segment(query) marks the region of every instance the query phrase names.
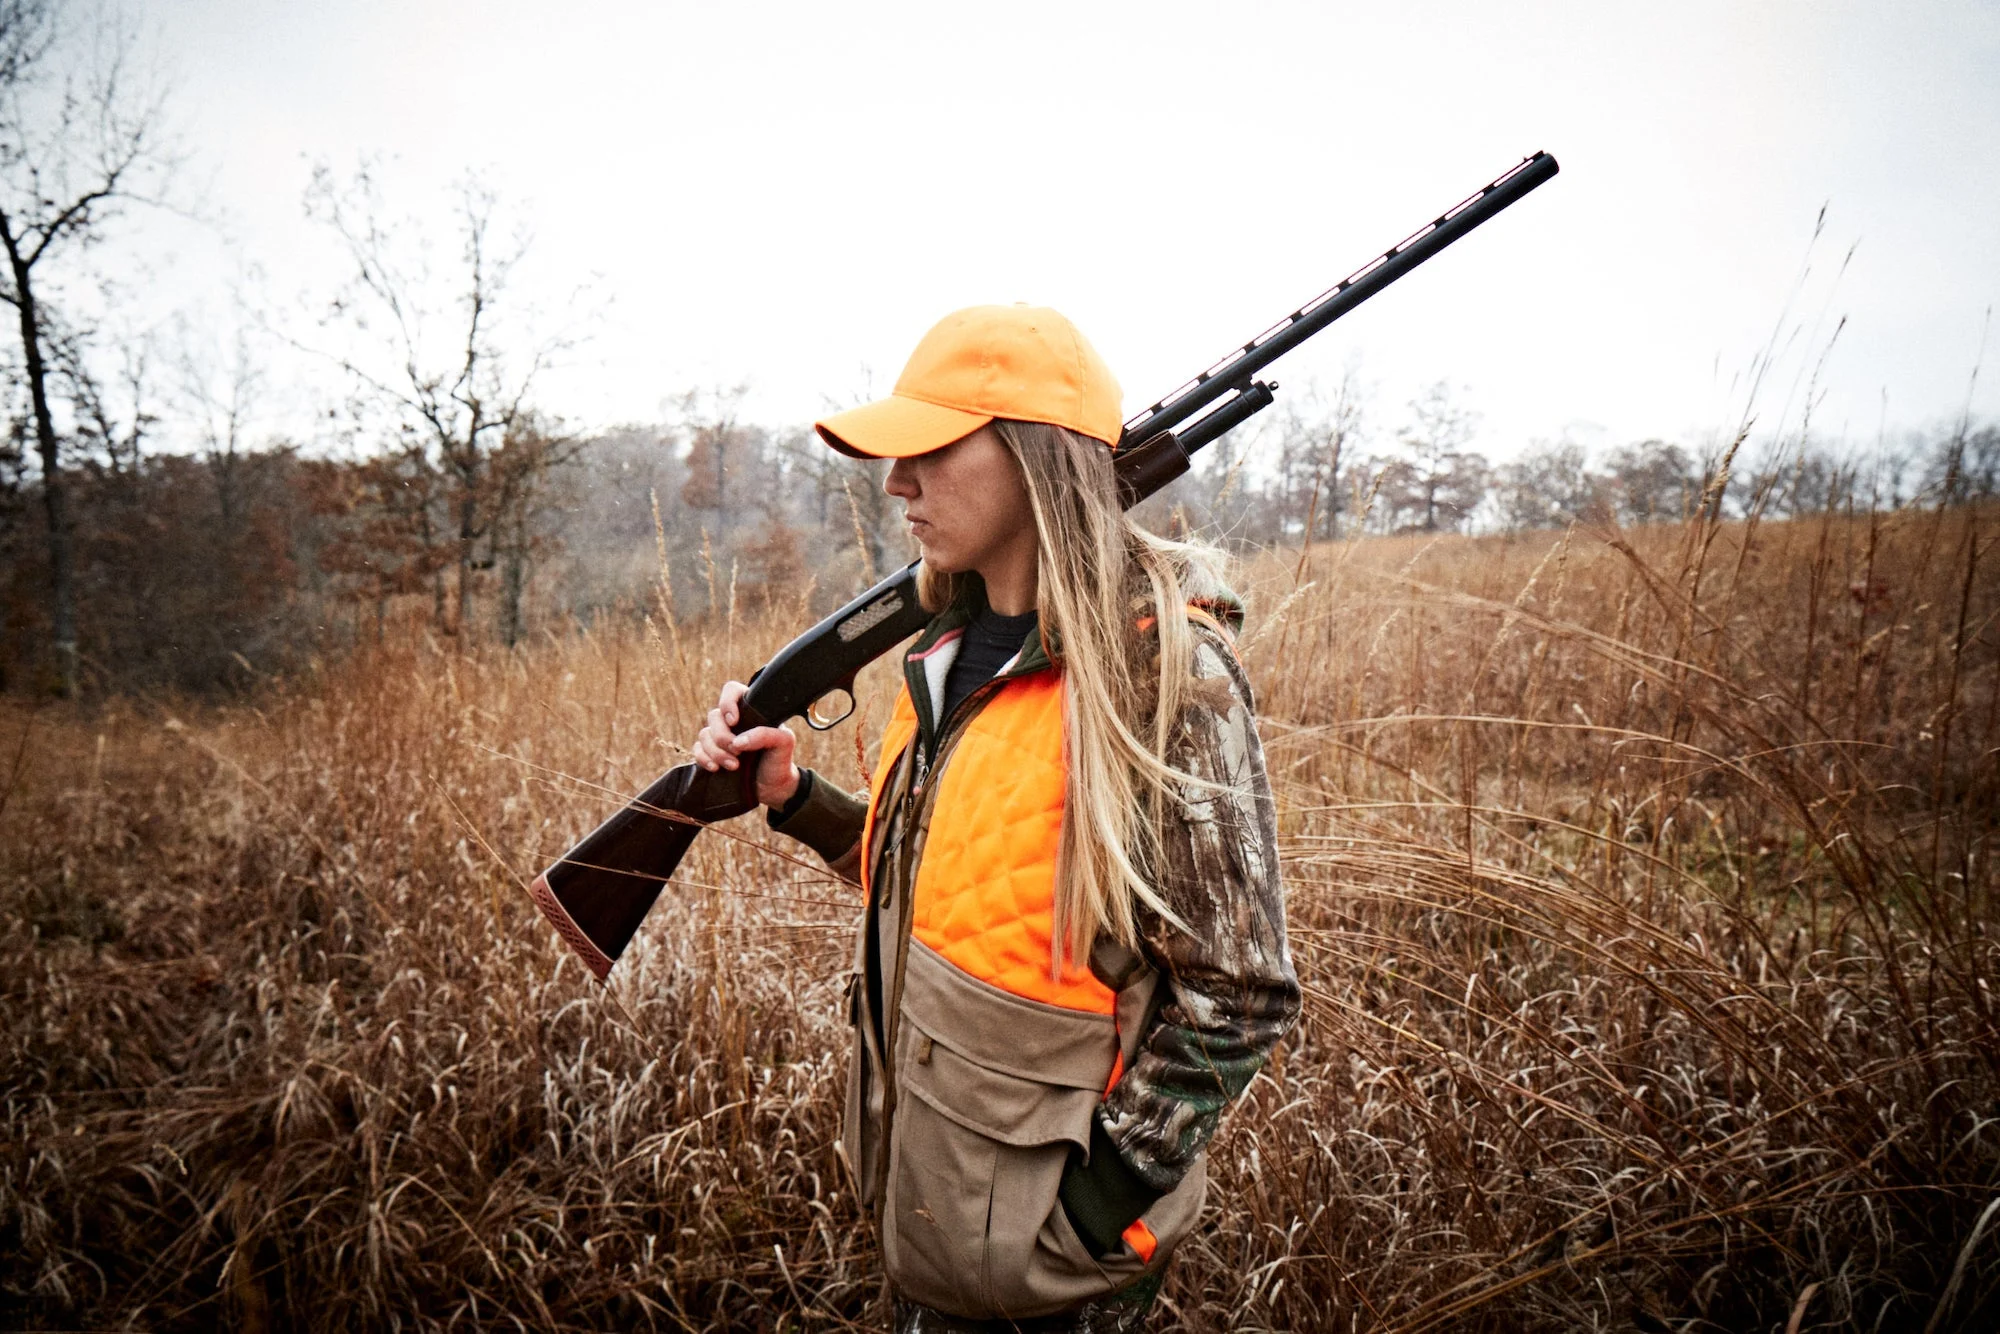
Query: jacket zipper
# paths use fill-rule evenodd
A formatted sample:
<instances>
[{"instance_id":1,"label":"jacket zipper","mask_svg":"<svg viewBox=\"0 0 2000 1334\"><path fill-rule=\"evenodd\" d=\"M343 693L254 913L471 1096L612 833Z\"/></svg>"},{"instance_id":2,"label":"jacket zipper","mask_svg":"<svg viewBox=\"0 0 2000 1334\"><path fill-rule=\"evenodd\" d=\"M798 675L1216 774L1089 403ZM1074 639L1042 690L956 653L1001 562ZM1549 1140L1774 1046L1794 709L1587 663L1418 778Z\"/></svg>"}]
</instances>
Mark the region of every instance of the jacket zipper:
<instances>
[{"instance_id":1,"label":"jacket zipper","mask_svg":"<svg viewBox=\"0 0 2000 1334\"><path fill-rule=\"evenodd\" d=\"M978 710L973 705L982 704L1003 685L1025 673L991 677L970 693L947 715L933 746L925 747L921 733L913 741L917 747L911 788L906 799L921 805L927 793L929 779L942 764ZM898 832L898 843L904 841L916 821L906 820Z\"/></svg>"},{"instance_id":2,"label":"jacket zipper","mask_svg":"<svg viewBox=\"0 0 2000 1334\"><path fill-rule=\"evenodd\" d=\"M938 759L931 763L920 732L912 741L918 746L913 781L904 798L905 812L894 842L883 855L895 859L894 877L901 898L892 984L884 989L883 1062L884 1098L876 1196L885 1215L888 1211L887 1186L894 1117L898 1098L895 1061L900 1022L900 1006L913 921L914 879L903 876L911 830L926 818L933 795L928 789L928 778L941 767L963 732L962 717L966 726L978 710L967 707L995 692L1015 675L993 677L970 693L949 715L933 749Z\"/></svg>"}]
</instances>

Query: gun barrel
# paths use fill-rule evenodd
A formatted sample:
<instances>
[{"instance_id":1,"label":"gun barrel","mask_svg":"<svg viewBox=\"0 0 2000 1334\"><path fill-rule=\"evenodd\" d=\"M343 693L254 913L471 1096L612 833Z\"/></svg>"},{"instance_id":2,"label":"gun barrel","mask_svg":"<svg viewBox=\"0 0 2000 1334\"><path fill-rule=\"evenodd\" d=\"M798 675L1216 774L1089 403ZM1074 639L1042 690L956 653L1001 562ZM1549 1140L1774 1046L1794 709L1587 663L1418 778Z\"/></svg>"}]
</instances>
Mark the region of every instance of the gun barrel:
<instances>
[{"instance_id":1,"label":"gun barrel","mask_svg":"<svg viewBox=\"0 0 2000 1334\"><path fill-rule=\"evenodd\" d=\"M1284 354L1556 175L1560 167L1552 155L1540 150L1352 274L1125 423L1119 448L1141 444L1161 431L1171 430L1226 394L1248 390L1252 378ZM1188 446L1192 453L1204 440Z\"/></svg>"}]
</instances>

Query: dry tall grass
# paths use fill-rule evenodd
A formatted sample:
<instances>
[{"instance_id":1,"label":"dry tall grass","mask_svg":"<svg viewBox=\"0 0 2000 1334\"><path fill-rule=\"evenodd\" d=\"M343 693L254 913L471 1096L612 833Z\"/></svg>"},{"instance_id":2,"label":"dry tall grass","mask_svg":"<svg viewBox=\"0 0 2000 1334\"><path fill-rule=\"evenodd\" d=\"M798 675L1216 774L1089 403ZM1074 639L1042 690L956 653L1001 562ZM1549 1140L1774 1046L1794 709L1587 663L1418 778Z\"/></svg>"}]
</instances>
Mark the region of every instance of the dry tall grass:
<instances>
[{"instance_id":1,"label":"dry tall grass","mask_svg":"<svg viewBox=\"0 0 2000 1334\"><path fill-rule=\"evenodd\" d=\"M1484 540L1385 539L1264 559L1251 572L1250 663L1278 797L1306 1019L1215 1144L1212 1219L1179 1259L1167 1306L1185 1329L1976 1329L2000 1317L2000 1047L1992 1001L2000 593L1990 515L1908 513L1803 524ZM605 993L561 953L518 881L677 754L721 677L747 669L799 622L789 613L679 627L659 608L647 629L583 632L518 653L457 657L417 643L269 689L254 707L196 713L152 703L6 717L0 766L20 755L0 813L5 1141L0 1146L0 1314L13 1323L320 1329L460 1326L808 1329L878 1321L874 1252L833 1145L844 1044L835 1006L856 900L749 823L704 840ZM815 741L819 764L852 782L861 763L852 727ZM887 712L879 669L864 700L864 733Z\"/></svg>"}]
</instances>

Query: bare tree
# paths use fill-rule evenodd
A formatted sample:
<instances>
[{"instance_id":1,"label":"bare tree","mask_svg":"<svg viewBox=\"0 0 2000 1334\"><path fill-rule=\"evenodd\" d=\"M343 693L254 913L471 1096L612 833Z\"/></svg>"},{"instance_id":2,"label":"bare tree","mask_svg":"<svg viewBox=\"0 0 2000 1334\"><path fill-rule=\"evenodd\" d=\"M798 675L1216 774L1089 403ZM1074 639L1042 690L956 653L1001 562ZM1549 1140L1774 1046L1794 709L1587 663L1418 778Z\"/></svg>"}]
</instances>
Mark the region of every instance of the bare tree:
<instances>
[{"instance_id":1,"label":"bare tree","mask_svg":"<svg viewBox=\"0 0 2000 1334\"><path fill-rule=\"evenodd\" d=\"M1771 517L1797 517L1836 511L1851 503L1855 495L1859 471L1851 460L1842 460L1808 436L1799 439L1789 455L1777 459L1767 478L1763 478L1761 512Z\"/></svg>"},{"instance_id":2,"label":"bare tree","mask_svg":"<svg viewBox=\"0 0 2000 1334\"><path fill-rule=\"evenodd\" d=\"M1342 484L1354 462L1354 451L1363 429L1366 393L1357 366L1349 365L1330 392L1313 383L1298 400L1288 402L1280 421L1276 476L1270 501L1286 532L1297 524L1304 539L1337 539L1350 487Z\"/></svg>"},{"instance_id":3,"label":"bare tree","mask_svg":"<svg viewBox=\"0 0 2000 1334\"><path fill-rule=\"evenodd\" d=\"M51 635L61 689L72 696L78 688L78 639L69 493L52 398L50 266L103 240L121 205L144 197L172 161L161 149L161 102L137 89L130 73L131 36L106 20L89 33L69 28L51 0L0 0L0 244L7 262L0 298L15 309L47 522Z\"/></svg>"},{"instance_id":4,"label":"bare tree","mask_svg":"<svg viewBox=\"0 0 2000 1334\"><path fill-rule=\"evenodd\" d=\"M1410 420L1398 438L1408 452L1408 472L1399 478L1403 494L1400 508L1409 515L1405 524L1427 532L1457 529L1483 501L1489 480L1485 457L1467 449L1477 427L1477 416L1457 403L1448 384L1441 381L1430 386L1409 403Z\"/></svg>"},{"instance_id":5,"label":"bare tree","mask_svg":"<svg viewBox=\"0 0 2000 1334\"><path fill-rule=\"evenodd\" d=\"M1614 448L1605 460L1605 471L1615 491L1620 521L1631 523L1677 520L1691 516L1703 487L1703 471L1691 454L1679 444L1653 439Z\"/></svg>"},{"instance_id":6,"label":"bare tree","mask_svg":"<svg viewBox=\"0 0 2000 1334\"><path fill-rule=\"evenodd\" d=\"M1923 479L1930 460L1926 453L1929 443L1924 434L1912 428L1897 431L1892 439L1886 430L1880 435L1868 461L1869 505L1873 507L1899 509L1923 489Z\"/></svg>"},{"instance_id":7,"label":"bare tree","mask_svg":"<svg viewBox=\"0 0 2000 1334\"><path fill-rule=\"evenodd\" d=\"M545 452L503 450L505 440L528 421L530 396L542 371L575 341L563 332L510 351L500 319L514 274L529 245L524 235L504 240L498 234L498 196L475 179L458 186L458 251L445 298L422 256L389 220L372 168L364 166L345 184L322 164L307 192L308 209L338 236L352 266L352 284L336 298L328 318L381 341L370 349L337 358L365 401L388 414L396 432L443 479L440 536L452 545L455 617L444 620L442 584L435 585L441 629L465 634L482 541L490 543L503 501L518 505L542 475L510 472L515 467L540 468Z\"/></svg>"},{"instance_id":8,"label":"bare tree","mask_svg":"<svg viewBox=\"0 0 2000 1334\"><path fill-rule=\"evenodd\" d=\"M1940 437L1933 449L1926 473L1926 488L1936 494L1939 505L1955 505L1992 499L2000 495L2000 426L1990 423L1974 426L1968 414L1949 432Z\"/></svg>"},{"instance_id":9,"label":"bare tree","mask_svg":"<svg viewBox=\"0 0 2000 1334\"><path fill-rule=\"evenodd\" d=\"M179 408L196 435L214 481L218 517L224 530L233 535L242 519L243 468L249 451L254 408L265 387L266 376L252 349L247 331L238 328L227 352L219 357L204 354L183 322L176 368L179 381Z\"/></svg>"},{"instance_id":10,"label":"bare tree","mask_svg":"<svg viewBox=\"0 0 2000 1334\"><path fill-rule=\"evenodd\" d=\"M142 470L147 440L161 417L153 408L153 340L147 335L121 341L118 346L119 364L115 376L105 378L96 368L89 339L73 329L44 327L43 335L51 377L61 388L70 408L73 452L127 483L128 495L137 484Z\"/></svg>"},{"instance_id":11,"label":"bare tree","mask_svg":"<svg viewBox=\"0 0 2000 1334\"><path fill-rule=\"evenodd\" d=\"M376 641L384 639L391 599L430 588L442 590L434 577L444 554L432 540L429 527L436 505L437 474L417 452L392 449L349 463L315 459L302 468L302 486L311 515L321 529L315 555L318 570L331 580L335 595L372 607Z\"/></svg>"},{"instance_id":12,"label":"bare tree","mask_svg":"<svg viewBox=\"0 0 2000 1334\"><path fill-rule=\"evenodd\" d=\"M489 529L492 558L501 574L499 627L502 640L510 649L518 643L524 630L523 605L527 586L534 560L555 541L543 528L542 519L551 500L549 480L576 460L584 446L583 440L562 430L560 424L526 412L512 424L491 462L495 485Z\"/></svg>"},{"instance_id":13,"label":"bare tree","mask_svg":"<svg viewBox=\"0 0 2000 1334\"><path fill-rule=\"evenodd\" d=\"M712 391L691 390L675 400L680 422L689 442L684 462L686 477L681 490L682 503L691 509L713 511L717 514L718 537L726 538L763 470L765 434L761 428L744 425L740 419L740 407L749 386L742 384Z\"/></svg>"},{"instance_id":14,"label":"bare tree","mask_svg":"<svg viewBox=\"0 0 2000 1334\"><path fill-rule=\"evenodd\" d=\"M1591 517L1605 505L1606 480L1588 470L1585 448L1565 438L1553 444L1539 443L1515 460L1495 470L1495 489L1501 523L1513 530L1560 527Z\"/></svg>"}]
</instances>

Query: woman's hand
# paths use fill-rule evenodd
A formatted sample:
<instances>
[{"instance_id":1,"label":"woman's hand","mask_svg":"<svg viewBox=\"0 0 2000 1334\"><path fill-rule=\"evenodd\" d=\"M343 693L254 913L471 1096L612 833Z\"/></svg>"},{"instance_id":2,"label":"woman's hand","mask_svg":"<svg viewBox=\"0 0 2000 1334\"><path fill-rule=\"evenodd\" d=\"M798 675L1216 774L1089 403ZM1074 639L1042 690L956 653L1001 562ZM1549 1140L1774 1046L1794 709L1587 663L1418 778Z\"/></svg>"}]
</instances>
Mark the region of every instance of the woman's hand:
<instances>
[{"instance_id":1,"label":"woman's hand","mask_svg":"<svg viewBox=\"0 0 2000 1334\"><path fill-rule=\"evenodd\" d=\"M732 730L739 719L738 702L748 687L743 683L731 680L723 685L718 706L710 711L693 747L695 762L708 771L739 769L743 753L755 752L757 800L770 807L781 808L796 794L802 776L793 761L797 736L786 726L758 726L738 735Z\"/></svg>"}]
</instances>

